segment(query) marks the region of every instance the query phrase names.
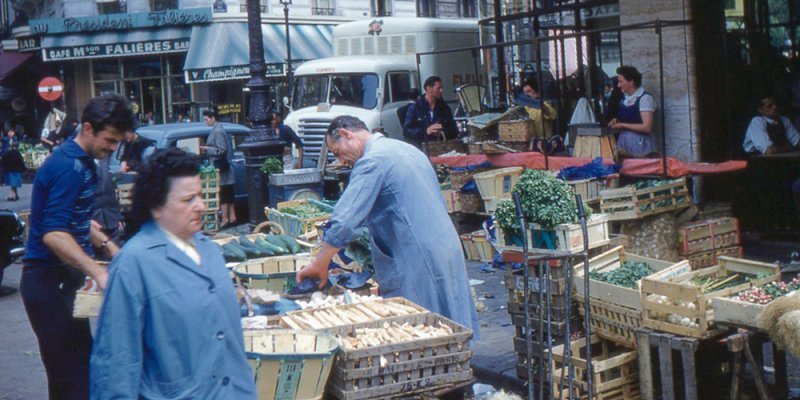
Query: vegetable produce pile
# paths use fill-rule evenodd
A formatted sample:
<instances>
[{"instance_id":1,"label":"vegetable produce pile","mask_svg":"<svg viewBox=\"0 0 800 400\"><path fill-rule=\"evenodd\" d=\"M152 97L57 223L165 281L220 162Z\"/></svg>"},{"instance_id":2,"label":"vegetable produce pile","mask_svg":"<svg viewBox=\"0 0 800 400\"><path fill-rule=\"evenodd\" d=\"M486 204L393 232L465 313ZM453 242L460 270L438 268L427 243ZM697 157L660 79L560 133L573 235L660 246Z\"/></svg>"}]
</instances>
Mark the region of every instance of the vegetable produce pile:
<instances>
[{"instance_id":1,"label":"vegetable produce pile","mask_svg":"<svg viewBox=\"0 0 800 400\"><path fill-rule=\"evenodd\" d=\"M399 324L396 322L385 322L381 328L361 328L355 329L353 335L339 338L340 343L345 350L351 350L367 348L416 340L440 337L453 334L452 328L438 320L435 326L429 325L412 325L408 323ZM385 367L388 363L384 356L382 356L380 360L381 367Z\"/></svg>"},{"instance_id":2,"label":"vegetable produce pile","mask_svg":"<svg viewBox=\"0 0 800 400\"><path fill-rule=\"evenodd\" d=\"M654 273L654 271L646 262L637 262L623 261L619 268L609 271L602 272L594 271L589 271L589 277L595 280L609 283L615 285L635 289L637 288L637 282L643 278Z\"/></svg>"},{"instance_id":3,"label":"vegetable produce pile","mask_svg":"<svg viewBox=\"0 0 800 400\"><path fill-rule=\"evenodd\" d=\"M782 282L772 282L760 287L755 287L739 293L735 298L741 301L756 304L764 305L769 303L778 298L800 289L800 278L795 277L790 283Z\"/></svg>"},{"instance_id":4,"label":"vegetable produce pile","mask_svg":"<svg viewBox=\"0 0 800 400\"><path fill-rule=\"evenodd\" d=\"M274 157L268 157L264 162L260 168L261 172L267 175L283 173L284 172L283 167L283 162L280 158Z\"/></svg>"},{"instance_id":5,"label":"vegetable produce pile","mask_svg":"<svg viewBox=\"0 0 800 400\"><path fill-rule=\"evenodd\" d=\"M327 295L321 292L314 292L309 301L297 300L296 303L303 309L313 309L347 304L346 303L349 297L349 304L354 304L373 301L382 299L382 297L374 295L367 295L363 296L349 290L347 290L345 295L341 295L335 296Z\"/></svg>"},{"instance_id":6,"label":"vegetable produce pile","mask_svg":"<svg viewBox=\"0 0 800 400\"><path fill-rule=\"evenodd\" d=\"M244 235L221 246L221 250L225 258L226 262L238 262L250 259L280 255L295 254L301 251L300 246L295 239L285 235L276 235L271 234L259 236L253 240Z\"/></svg>"},{"instance_id":7,"label":"vegetable produce pile","mask_svg":"<svg viewBox=\"0 0 800 400\"><path fill-rule=\"evenodd\" d=\"M293 215L303 219L313 218L323 216L330 214L330 212L321 209L315 206L310 204L305 203L294 207L287 207L279 209L281 213Z\"/></svg>"},{"instance_id":8,"label":"vegetable produce pile","mask_svg":"<svg viewBox=\"0 0 800 400\"><path fill-rule=\"evenodd\" d=\"M709 276L694 278L689 282L699 287L703 293L708 293L739 285L750 281L754 279L759 279L767 277L767 274L761 273L756 275L737 273L727 276Z\"/></svg>"},{"instance_id":9,"label":"vegetable produce pile","mask_svg":"<svg viewBox=\"0 0 800 400\"><path fill-rule=\"evenodd\" d=\"M321 329L347 325L355 323L368 322L391 317L411 315L420 313L419 309L391 301L370 301L356 304L320 309L313 309L287 315L282 318L285 323L295 329Z\"/></svg>"},{"instance_id":10,"label":"vegetable produce pile","mask_svg":"<svg viewBox=\"0 0 800 400\"><path fill-rule=\"evenodd\" d=\"M529 169L523 172L512 191L519 196L523 214L527 223L537 224L546 230L552 230L556 225L577 222L578 218L577 206L572 189L565 181L558 179L549 172ZM520 228L516 216L514 202L510 198L499 201L495 215L498 225L507 232L516 232ZM588 217L591 213L590 208L584 206Z\"/></svg>"},{"instance_id":11,"label":"vegetable produce pile","mask_svg":"<svg viewBox=\"0 0 800 400\"><path fill-rule=\"evenodd\" d=\"M205 164L200 166L200 175L202 183L202 187L216 187L217 183L217 179L218 173L216 168L213 165Z\"/></svg>"}]
</instances>

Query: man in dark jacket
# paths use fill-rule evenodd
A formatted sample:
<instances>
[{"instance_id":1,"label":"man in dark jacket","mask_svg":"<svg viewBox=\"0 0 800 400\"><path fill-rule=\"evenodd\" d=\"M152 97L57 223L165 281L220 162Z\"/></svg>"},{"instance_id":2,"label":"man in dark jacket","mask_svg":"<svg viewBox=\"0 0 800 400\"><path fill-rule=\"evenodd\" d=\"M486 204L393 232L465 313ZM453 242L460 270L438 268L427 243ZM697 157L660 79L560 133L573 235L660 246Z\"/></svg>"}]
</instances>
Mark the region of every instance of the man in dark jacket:
<instances>
[{"instance_id":1,"label":"man in dark jacket","mask_svg":"<svg viewBox=\"0 0 800 400\"><path fill-rule=\"evenodd\" d=\"M136 172L140 170L145 163L146 157L155 150L155 146L153 142L142 137L133 131L125 132L125 140L119 152L119 158L121 162L120 167L120 172Z\"/></svg>"},{"instance_id":2,"label":"man in dark jacket","mask_svg":"<svg viewBox=\"0 0 800 400\"><path fill-rule=\"evenodd\" d=\"M406 141L418 147L424 142L454 139L458 136L458 129L451 110L441 97L443 97L442 80L437 76L431 76L426 79L423 86L425 94L408 107L403 125L403 134Z\"/></svg>"}]
</instances>

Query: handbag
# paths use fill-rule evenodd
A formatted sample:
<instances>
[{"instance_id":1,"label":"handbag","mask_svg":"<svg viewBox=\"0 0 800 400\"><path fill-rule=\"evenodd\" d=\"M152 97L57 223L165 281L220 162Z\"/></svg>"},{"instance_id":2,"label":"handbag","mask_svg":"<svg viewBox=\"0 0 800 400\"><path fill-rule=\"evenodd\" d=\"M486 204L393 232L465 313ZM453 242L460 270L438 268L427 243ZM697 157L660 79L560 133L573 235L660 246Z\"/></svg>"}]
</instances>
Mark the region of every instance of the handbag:
<instances>
[{"instance_id":1,"label":"handbag","mask_svg":"<svg viewBox=\"0 0 800 400\"><path fill-rule=\"evenodd\" d=\"M221 156L214 158L213 163L214 167L220 170L220 172L224 172L229 170L230 168L230 163L229 163L225 154L221 155Z\"/></svg>"}]
</instances>

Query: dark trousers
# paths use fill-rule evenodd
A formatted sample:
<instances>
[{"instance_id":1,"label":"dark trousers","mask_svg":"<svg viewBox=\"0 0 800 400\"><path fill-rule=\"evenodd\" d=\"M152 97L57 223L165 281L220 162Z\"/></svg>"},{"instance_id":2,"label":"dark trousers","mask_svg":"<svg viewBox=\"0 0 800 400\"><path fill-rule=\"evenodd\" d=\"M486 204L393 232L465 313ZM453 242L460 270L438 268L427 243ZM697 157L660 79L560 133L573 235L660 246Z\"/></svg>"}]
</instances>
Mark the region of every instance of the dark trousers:
<instances>
[{"instance_id":1,"label":"dark trousers","mask_svg":"<svg viewBox=\"0 0 800 400\"><path fill-rule=\"evenodd\" d=\"M89 398L89 363L92 346L92 338L88 319L73 319L72 313L76 290L83 284L83 276L63 266L29 265L24 265L20 287L21 296L32 327L37 337L40 351L48 380L49 400L85 400Z\"/></svg>"}]
</instances>

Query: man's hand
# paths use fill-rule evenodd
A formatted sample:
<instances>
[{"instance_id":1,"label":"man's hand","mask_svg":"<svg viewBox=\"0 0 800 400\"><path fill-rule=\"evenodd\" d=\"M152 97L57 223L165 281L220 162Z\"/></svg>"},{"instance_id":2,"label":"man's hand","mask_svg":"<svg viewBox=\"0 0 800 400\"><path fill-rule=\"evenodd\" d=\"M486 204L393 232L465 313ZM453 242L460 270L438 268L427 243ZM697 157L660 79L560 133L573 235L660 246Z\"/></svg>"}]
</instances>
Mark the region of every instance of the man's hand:
<instances>
[{"instance_id":1,"label":"man's hand","mask_svg":"<svg viewBox=\"0 0 800 400\"><path fill-rule=\"evenodd\" d=\"M436 123L431 125L427 128L426 132L429 136L433 136L438 134L438 133L442 131L442 126L440 123Z\"/></svg>"},{"instance_id":2,"label":"man's hand","mask_svg":"<svg viewBox=\"0 0 800 400\"><path fill-rule=\"evenodd\" d=\"M613 118L608 124L608 127L614 128L618 123L618 122L617 118Z\"/></svg>"},{"instance_id":3,"label":"man's hand","mask_svg":"<svg viewBox=\"0 0 800 400\"><path fill-rule=\"evenodd\" d=\"M98 289L103 292L107 283L108 276L108 272L106 268L100 268L91 277L98 285Z\"/></svg>"},{"instance_id":4,"label":"man's hand","mask_svg":"<svg viewBox=\"0 0 800 400\"><path fill-rule=\"evenodd\" d=\"M129 167L127 163L128 162L122 161L120 164L120 172L125 173L126 173L129 171Z\"/></svg>"},{"instance_id":5,"label":"man's hand","mask_svg":"<svg viewBox=\"0 0 800 400\"><path fill-rule=\"evenodd\" d=\"M328 265L317 258L315 258L310 264L304 267L299 271L297 272L296 277L298 284L307 278L312 279L319 279L319 288L321 289L325 287L328 279Z\"/></svg>"}]
</instances>

